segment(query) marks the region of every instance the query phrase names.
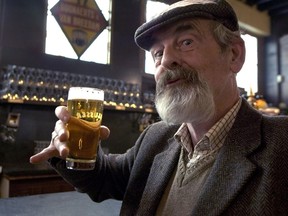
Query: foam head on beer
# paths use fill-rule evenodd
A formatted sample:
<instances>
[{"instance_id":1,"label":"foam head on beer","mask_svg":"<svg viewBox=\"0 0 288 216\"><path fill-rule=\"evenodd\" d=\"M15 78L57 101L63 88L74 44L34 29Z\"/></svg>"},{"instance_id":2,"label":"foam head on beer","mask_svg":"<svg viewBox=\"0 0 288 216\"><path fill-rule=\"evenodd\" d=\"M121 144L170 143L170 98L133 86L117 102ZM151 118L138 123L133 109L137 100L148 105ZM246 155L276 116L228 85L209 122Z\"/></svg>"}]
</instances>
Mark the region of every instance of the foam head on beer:
<instances>
[{"instance_id":1,"label":"foam head on beer","mask_svg":"<svg viewBox=\"0 0 288 216\"><path fill-rule=\"evenodd\" d=\"M104 100L104 91L96 88L82 87L72 87L69 89L68 96L68 100L83 99L99 100L102 101Z\"/></svg>"}]
</instances>

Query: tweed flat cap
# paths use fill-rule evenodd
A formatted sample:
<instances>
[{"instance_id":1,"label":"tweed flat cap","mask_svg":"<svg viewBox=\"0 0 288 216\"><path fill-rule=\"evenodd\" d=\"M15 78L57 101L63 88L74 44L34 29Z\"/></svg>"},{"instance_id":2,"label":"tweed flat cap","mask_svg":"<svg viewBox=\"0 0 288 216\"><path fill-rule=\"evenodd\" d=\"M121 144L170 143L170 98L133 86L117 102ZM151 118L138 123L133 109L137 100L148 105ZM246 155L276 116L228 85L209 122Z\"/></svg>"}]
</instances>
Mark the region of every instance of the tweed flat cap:
<instances>
[{"instance_id":1,"label":"tweed flat cap","mask_svg":"<svg viewBox=\"0 0 288 216\"><path fill-rule=\"evenodd\" d=\"M171 5L165 10L156 16L150 21L143 24L136 30L134 38L137 45L141 48L145 50L149 50L153 43L152 34L156 31L165 26L185 18L194 17L199 17L211 19L217 21L221 23L229 29L233 31L239 30L238 20L236 15L231 5L224 0L182 0Z\"/></svg>"}]
</instances>

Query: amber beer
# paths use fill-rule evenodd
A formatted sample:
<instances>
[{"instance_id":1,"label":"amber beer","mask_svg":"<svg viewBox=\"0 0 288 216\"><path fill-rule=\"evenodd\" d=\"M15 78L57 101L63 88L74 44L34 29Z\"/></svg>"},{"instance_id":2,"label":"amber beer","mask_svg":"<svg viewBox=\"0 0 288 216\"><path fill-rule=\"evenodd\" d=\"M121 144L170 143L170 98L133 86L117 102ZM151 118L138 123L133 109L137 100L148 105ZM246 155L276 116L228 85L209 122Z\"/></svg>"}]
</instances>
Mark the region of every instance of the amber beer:
<instances>
[{"instance_id":1,"label":"amber beer","mask_svg":"<svg viewBox=\"0 0 288 216\"><path fill-rule=\"evenodd\" d=\"M67 102L68 110L71 114L71 118L67 124L67 126L69 133L69 140L67 144L69 149L69 154L66 160L66 165L68 169L87 170L95 169L94 168L99 140L100 132L100 128L102 119L104 94L103 90L93 88L81 87L70 87L68 94L68 100Z\"/></svg>"}]
</instances>

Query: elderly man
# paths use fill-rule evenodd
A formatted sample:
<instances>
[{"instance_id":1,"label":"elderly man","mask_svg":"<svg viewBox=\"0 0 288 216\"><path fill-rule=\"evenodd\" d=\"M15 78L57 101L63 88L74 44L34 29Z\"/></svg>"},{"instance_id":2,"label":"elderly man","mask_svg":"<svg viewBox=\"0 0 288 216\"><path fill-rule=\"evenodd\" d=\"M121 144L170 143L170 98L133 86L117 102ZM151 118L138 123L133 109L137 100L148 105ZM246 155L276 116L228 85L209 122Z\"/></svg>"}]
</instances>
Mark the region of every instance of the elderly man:
<instances>
[{"instance_id":1,"label":"elderly man","mask_svg":"<svg viewBox=\"0 0 288 216\"><path fill-rule=\"evenodd\" d=\"M69 150L66 145L68 134L65 128L70 116L65 107L57 107L55 112L59 120L56 124L50 146L39 154L31 157L31 162L36 163L49 159L50 164L69 182L75 186L78 191L86 193L96 202L111 198L123 200L121 215L259 215L288 215L288 165L287 161L288 118L263 116L247 104L239 95L235 76L240 70L245 60L245 47L240 35L237 18L231 6L225 0L184 0L173 4L155 18L139 27L135 34L135 40L138 46L151 52L155 63L156 97L155 104L162 121L152 125L143 132L133 147L124 154L104 155L99 147L95 169L91 171L75 171L65 169L65 158ZM109 128L102 127L101 135L103 139L109 136Z\"/></svg>"}]
</instances>

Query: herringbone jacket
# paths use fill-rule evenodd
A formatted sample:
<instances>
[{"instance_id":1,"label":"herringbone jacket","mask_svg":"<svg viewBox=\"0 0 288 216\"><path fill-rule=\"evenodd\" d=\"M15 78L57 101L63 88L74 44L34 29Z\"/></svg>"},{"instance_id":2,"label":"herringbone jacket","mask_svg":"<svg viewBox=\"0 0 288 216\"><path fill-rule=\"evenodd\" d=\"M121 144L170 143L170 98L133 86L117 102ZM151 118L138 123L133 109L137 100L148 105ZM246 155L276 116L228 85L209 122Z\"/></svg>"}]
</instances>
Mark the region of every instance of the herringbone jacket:
<instances>
[{"instance_id":1,"label":"herringbone jacket","mask_svg":"<svg viewBox=\"0 0 288 216\"><path fill-rule=\"evenodd\" d=\"M262 115L252 108L243 100L242 104L234 124L227 137L225 142L218 155L194 209L191 209L191 215L196 216L236 215L243 216L267 216L271 215L280 216L288 215L288 117L270 117ZM69 171L64 168L64 161L53 159L51 163L65 179L71 183L81 192L87 193L96 203L109 198L123 200L120 215L143 215L147 216L154 215L156 211L166 186L178 162L180 150L180 145L174 141L173 136L179 126L169 126L162 122L158 122L148 128L139 138L134 146L123 155L113 155L105 156L100 149L99 151L95 170L89 172L77 171Z\"/></svg>"}]
</instances>

